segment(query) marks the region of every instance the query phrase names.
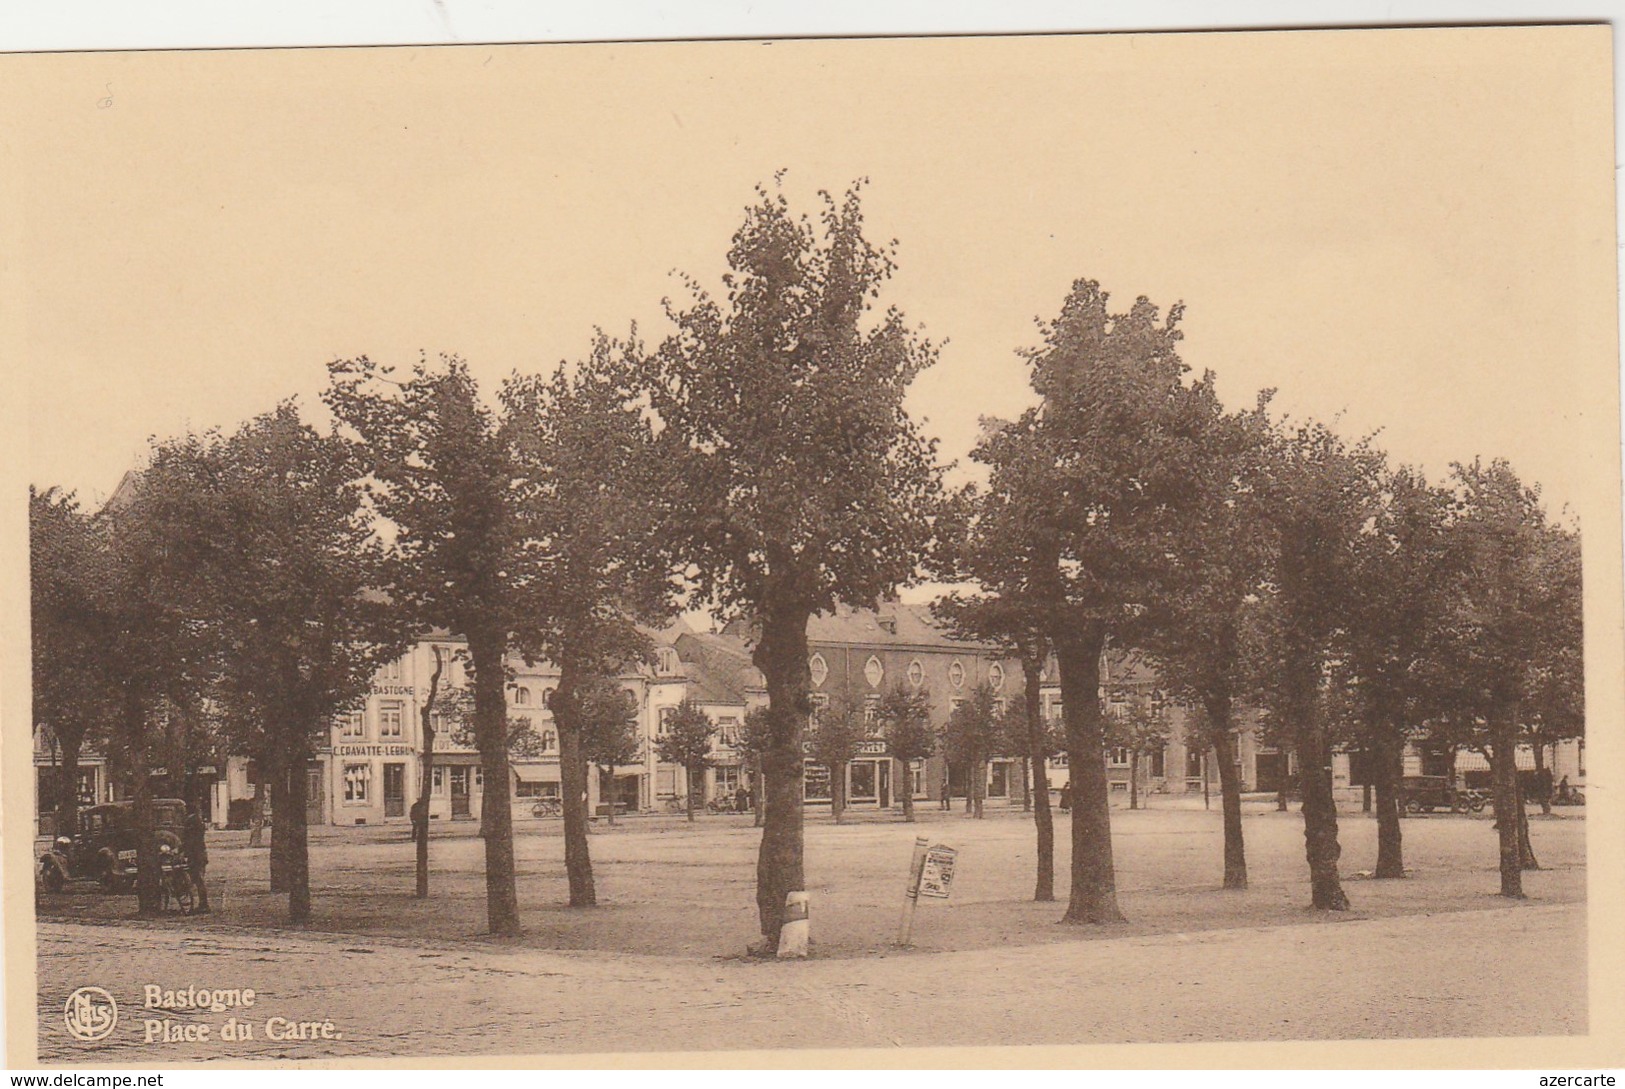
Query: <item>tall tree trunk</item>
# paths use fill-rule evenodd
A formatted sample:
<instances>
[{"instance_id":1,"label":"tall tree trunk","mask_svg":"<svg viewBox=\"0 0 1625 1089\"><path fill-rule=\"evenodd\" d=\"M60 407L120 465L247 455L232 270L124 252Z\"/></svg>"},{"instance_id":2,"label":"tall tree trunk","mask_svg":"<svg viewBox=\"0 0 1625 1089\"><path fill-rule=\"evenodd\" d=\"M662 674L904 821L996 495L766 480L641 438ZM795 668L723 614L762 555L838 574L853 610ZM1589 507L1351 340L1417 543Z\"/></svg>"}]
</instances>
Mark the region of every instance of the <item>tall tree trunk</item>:
<instances>
[{"instance_id":1,"label":"tall tree trunk","mask_svg":"<svg viewBox=\"0 0 1625 1089\"><path fill-rule=\"evenodd\" d=\"M507 725L505 662L506 640L500 631L466 632L474 674L473 682L475 733L480 752L483 781L481 832L484 842L488 930L495 935L515 935L521 931L516 888Z\"/></svg>"},{"instance_id":2,"label":"tall tree trunk","mask_svg":"<svg viewBox=\"0 0 1625 1089\"><path fill-rule=\"evenodd\" d=\"M612 827L616 824L617 792L618 788L614 774L614 766L599 766L600 777L600 787L607 780L612 786L606 801L602 796L600 801L606 805L606 823Z\"/></svg>"},{"instance_id":3,"label":"tall tree trunk","mask_svg":"<svg viewBox=\"0 0 1625 1089\"><path fill-rule=\"evenodd\" d=\"M753 772L754 783L752 793L753 826L758 828L763 827L765 818L766 798L766 775L759 758Z\"/></svg>"},{"instance_id":4,"label":"tall tree trunk","mask_svg":"<svg viewBox=\"0 0 1625 1089\"><path fill-rule=\"evenodd\" d=\"M1032 788L1031 773L1032 767L1030 758L1026 755L1022 755L1019 759L1018 764L1020 770L1023 812L1032 812Z\"/></svg>"},{"instance_id":5,"label":"tall tree trunk","mask_svg":"<svg viewBox=\"0 0 1625 1089\"><path fill-rule=\"evenodd\" d=\"M1340 882L1338 867L1340 853L1335 802L1332 790L1331 749L1324 723L1315 704L1319 671L1318 658L1298 654L1298 660L1287 663L1287 715L1295 727L1297 752L1300 763L1300 789L1304 822L1306 856L1310 872L1312 906L1325 910L1347 910L1350 904Z\"/></svg>"},{"instance_id":6,"label":"tall tree trunk","mask_svg":"<svg viewBox=\"0 0 1625 1089\"><path fill-rule=\"evenodd\" d=\"M682 765L685 782L685 799L686 819L692 824L695 820L696 800L694 786L694 769L687 765Z\"/></svg>"},{"instance_id":7,"label":"tall tree trunk","mask_svg":"<svg viewBox=\"0 0 1625 1089\"><path fill-rule=\"evenodd\" d=\"M1220 687L1205 695L1203 706L1208 728L1209 743L1218 763L1223 827L1224 889L1236 890L1247 889L1248 883L1241 806L1241 777L1236 754L1237 741L1233 728L1233 705L1230 693Z\"/></svg>"},{"instance_id":8,"label":"tall tree trunk","mask_svg":"<svg viewBox=\"0 0 1625 1089\"><path fill-rule=\"evenodd\" d=\"M1064 629L1055 640L1060 676L1070 775L1072 859L1069 907L1062 921L1074 923L1107 923L1123 921L1116 894L1109 811L1109 786L1106 777L1102 713L1099 696L1101 656L1106 639L1103 625L1086 621L1074 629Z\"/></svg>"},{"instance_id":9,"label":"tall tree trunk","mask_svg":"<svg viewBox=\"0 0 1625 1089\"><path fill-rule=\"evenodd\" d=\"M988 761L984 758L974 762L973 769L975 777L972 787L973 809L975 819L983 819L987 785L988 767Z\"/></svg>"},{"instance_id":10,"label":"tall tree trunk","mask_svg":"<svg viewBox=\"0 0 1625 1089\"><path fill-rule=\"evenodd\" d=\"M582 751L581 723L577 698L580 670L573 662L561 663L559 680L550 705L558 732L560 760L565 863L570 907L596 906L596 891L590 856L588 829L588 766Z\"/></svg>"},{"instance_id":11,"label":"tall tree trunk","mask_svg":"<svg viewBox=\"0 0 1625 1089\"><path fill-rule=\"evenodd\" d=\"M764 603L761 640L753 652L754 663L763 674L768 692L768 745L763 755L765 812L757 869L757 903L764 952L776 952L787 893L804 890L803 736L811 709L808 697L810 682L806 628L812 610L798 603Z\"/></svg>"},{"instance_id":12,"label":"tall tree trunk","mask_svg":"<svg viewBox=\"0 0 1625 1089\"><path fill-rule=\"evenodd\" d=\"M1520 866L1522 870L1537 870L1541 868L1534 853L1530 839L1526 807L1520 779L1517 783L1517 813Z\"/></svg>"},{"instance_id":13,"label":"tall tree trunk","mask_svg":"<svg viewBox=\"0 0 1625 1089\"><path fill-rule=\"evenodd\" d=\"M1138 786L1139 782L1139 766L1140 754L1137 749L1130 752L1130 810L1139 810Z\"/></svg>"},{"instance_id":14,"label":"tall tree trunk","mask_svg":"<svg viewBox=\"0 0 1625 1089\"><path fill-rule=\"evenodd\" d=\"M80 763L84 734L83 729L71 729L65 732L59 731L56 736L60 746L60 763L57 769L57 783L58 797L54 815L55 827L53 837L74 836L77 830L78 798Z\"/></svg>"},{"instance_id":15,"label":"tall tree trunk","mask_svg":"<svg viewBox=\"0 0 1625 1089\"><path fill-rule=\"evenodd\" d=\"M301 729L301 739L291 748L287 781L287 837L286 850L287 884L290 922L297 924L308 922L311 911L307 823L308 785L309 781L307 744L304 738L310 736L311 730Z\"/></svg>"},{"instance_id":16,"label":"tall tree trunk","mask_svg":"<svg viewBox=\"0 0 1625 1089\"><path fill-rule=\"evenodd\" d=\"M1360 749L1361 757L1365 767L1365 773L1362 777L1362 813L1371 813L1373 802L1373 780L1375 773L1372 767L1374 756L1372 746L1367 742Z\"/></svg>"},{"instance_id":17,"label":"tall tree trunk","mask_svg":"<svg viewBox=\"0 0 1625 1089\"><path fill-rule=\"evenodd\" d=\"M268 749L276 749L275 761L270 773L271 825L269 859L269 877L270 891L274 894L283 894L289 890L288 855L291 832L289 825L290 798L289 781L290 773L288 755L280 750L280 746L268 745Z\"/></svg>"},{"instance_id":18,"label":"tall tree trunk","mask_svg":"<svg viewBox=\"0 0 1625 1089\"><path fill-rule=\"evenodd\" d=\"M125 693L121 725L124 736L130 780L132 808L131 818L136 838L137 860L137 914L144 917L159 915L162 909L160 859L156 835L152 788L147 746L148 704L133 685Z\"/></svg>"},{"instance_id":19,"label":"tall tree trunk","mask_svg":"<svg viewBox=\"0 0 1625 1089\"><path fill-rule=\"evenodd\" d=\"M1544 816L1550 816L1552 811L1552 796L1551 779L1546 762L1546 747L1537 735L1533 740L1532 748L1534 756L1536 779L1540 793L1538 800Z\"/></svg>"},{"instance_id":20,"label":"tall tree trunk","mask_svg":"<svg viewBox=\"0 0 1625 1089\"><path fill-rule=\"evenodd\" d=\"M264 845L264 832L269 802L266 762L263 755L256 763L249 823L249 834L248 847L258 848Z\"/></svg>"},{"instance_id":21,"label":"tall tree trunk","mask_svg":"<svg viewBox=\"0 0 1625 1089\"><path fill-rule=\"evenodd\" d=\"M432 694L422 713L422 744L420 790L418 802L422 817L414 825L415 851L415 897L421 899L428 898L430 889L429 872L429 833L433 778L435 730L432 724L432 707L434 700Z\"/></svg>"},{"instance_id":22,"label":"tall tree trunk","mask_svg":"<svg viewBox=\"0 0 1625 1089\"><path fill-rule=\"evenodd\" d=\"M1498 845L1501 896L1517 899L1524 899L1521 877L1522 871L1517 812L1518 790L1515 761L1515 728L1508 716L1496 715L1491 720L1492 741L1490 755L1493 786L1493 799Z\"/></svg>"},{"instance_id":23,"label":"tall tree trunk","mask_svg":"<svg viewBox=\"0 0 1625 1089\"><path fill-rule=\"evenodd\" d=\"M832 815L837 825L844 824L844 817L846 806L846 795L845 764L840 764L829 765L830 779Z\"/></svg>"},{"instance_id":24,"label":"tall tree trunk","mask_svg":"<svg viewBox=\"0 0 1625 1089\"><path fill-rule=\"evenodd\" d=\"M1036 662L1024 655L1023 668L1028 750L1033 769L1033 800L1036 835L1037 857L1034 898L1036 902L1054 901L1054 828L1049 794L1046 763L1048 755L1047 732L1042 714L1041 693L1043 656L1036 656Z\"/></svg>"},{"instance_id":25,"label":"tall tree trunk","mask_svg":"<svg viewBox=\"0 0 1625 1089\"><path fill-rule=\"evenodd\" d=\"M1404 877L1403 840L1399 790L1403 757L1401 745L1397 743L1401 735L1401 728L1397 723L1377 722L1374 728L1369 750L1370 754L1369 767L1375 790L1375 809L1377 822L1378 850L1374 876L1383 879Z\"/></svg>"},{"instance_id":26,"label":"tall tree trunk","mask_svg":"<svg viewBox=\"0 0 1625 1089\"><path fill-rule=\"evenodd\" d=\"M914 807L914 791L912 773L912 762L899 760L893 765L899 773L894 778L894 790L901 794L904 822L909 823L916 823Z\"/></svg>"}]
</instances>

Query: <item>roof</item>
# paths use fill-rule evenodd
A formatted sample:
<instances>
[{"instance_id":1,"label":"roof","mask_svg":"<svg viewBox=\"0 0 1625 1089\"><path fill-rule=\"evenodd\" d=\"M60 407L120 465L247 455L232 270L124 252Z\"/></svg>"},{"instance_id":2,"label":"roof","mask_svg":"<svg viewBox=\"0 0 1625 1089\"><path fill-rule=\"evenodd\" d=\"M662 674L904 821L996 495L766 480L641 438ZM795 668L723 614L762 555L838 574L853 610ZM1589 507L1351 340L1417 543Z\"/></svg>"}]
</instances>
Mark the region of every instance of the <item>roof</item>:
<instances>
[{"instance_id":1,"label":"roof","mask_svg":"<svg viewBox=\"0 0 1625 1089\"><path fill-rule=\"evenodd\" d=\"M751 661L750 652L739 639L726 635L699 634L691 631L678 636L675 645L692 688L692 697L699 703L745 704L748 692L765 688L765 679Z\"/></svg>"},{"instance_id":2,"label":"roof","mask_svg":"<svg viewBox=\"0 0 1625 1089\"><path fill-rule=\"evenodd\" d=\"M838 605L833 612L815 614L808 622L807 636L810 644L849 644L881 647L888 646L921 648L933 647L964 652L987 652L995 649L990 643L954 638L946 625L934 616L929 605L889 601L874 609ZM745 623L737 621L728 625L724 632L739 639L745 639L751 631Z\"/></svg>"}]
</instances>

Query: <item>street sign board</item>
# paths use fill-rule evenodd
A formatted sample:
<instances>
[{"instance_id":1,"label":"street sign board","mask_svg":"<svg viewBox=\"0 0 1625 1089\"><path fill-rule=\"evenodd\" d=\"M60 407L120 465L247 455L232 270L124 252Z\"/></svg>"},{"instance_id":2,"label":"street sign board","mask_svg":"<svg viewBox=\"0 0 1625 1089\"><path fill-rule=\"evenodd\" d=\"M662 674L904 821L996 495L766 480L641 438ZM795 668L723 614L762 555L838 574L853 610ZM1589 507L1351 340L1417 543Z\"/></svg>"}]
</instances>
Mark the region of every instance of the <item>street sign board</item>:
<instances>
[{"instance_id":1,"label":"street sign board","mask_svg":"<svg viewBox=\"0 0 1625 1089\"><path fill-rule=\"evenodd\" d=\"M926 853L921 874L918 894L923 897L948 898L954 870L956 849L941 845L933 845Z\"/></svg>"}]
</instances>

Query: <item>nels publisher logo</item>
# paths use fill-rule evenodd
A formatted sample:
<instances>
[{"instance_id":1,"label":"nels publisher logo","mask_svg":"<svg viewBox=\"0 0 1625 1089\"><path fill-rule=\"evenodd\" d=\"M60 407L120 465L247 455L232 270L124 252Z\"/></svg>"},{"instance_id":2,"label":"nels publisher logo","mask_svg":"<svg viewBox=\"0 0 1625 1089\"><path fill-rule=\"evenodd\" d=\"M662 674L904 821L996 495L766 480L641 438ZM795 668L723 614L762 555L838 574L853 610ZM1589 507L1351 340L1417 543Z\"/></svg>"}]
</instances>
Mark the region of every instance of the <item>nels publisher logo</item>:
<instances>
[{"instance_id":1,"label":"nels publisher logo","mask_svg":"<svg viewBox=\"0 0 1625 1089\"><path fill-rule=\"evenodd\" d=\"M109 1036L117 1025L118 1015L117 1004L109 992L99 987L87 986L76 989L67 999L64 1009L64 1022L68 1031L75 1039L88 1042L98 1041Z\"/></svg>"}]
</instances>

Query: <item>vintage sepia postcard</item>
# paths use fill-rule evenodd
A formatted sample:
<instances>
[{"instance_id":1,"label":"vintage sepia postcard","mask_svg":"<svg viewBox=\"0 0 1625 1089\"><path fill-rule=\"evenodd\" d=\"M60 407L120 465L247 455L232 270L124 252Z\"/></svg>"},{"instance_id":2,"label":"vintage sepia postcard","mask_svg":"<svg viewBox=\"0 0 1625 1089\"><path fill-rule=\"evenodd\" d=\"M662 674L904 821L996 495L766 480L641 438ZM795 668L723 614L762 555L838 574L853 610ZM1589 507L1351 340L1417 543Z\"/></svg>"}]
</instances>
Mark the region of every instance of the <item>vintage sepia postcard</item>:
<instances>
[{"instance_id":1,"label":"vintage sepia postcard","mask_svg":"<svg viewBox=\"0 0 1625 1089\"><path fill-rule=\"evenodd\" d=\"M10 1066L606 1066L1585 1067L1622 1065L1622 561L1611 28L1573 26L18 54L0 56L0 355L9 365L3 685L6 1044Z\"/></svg>"}]
</instances>

